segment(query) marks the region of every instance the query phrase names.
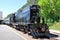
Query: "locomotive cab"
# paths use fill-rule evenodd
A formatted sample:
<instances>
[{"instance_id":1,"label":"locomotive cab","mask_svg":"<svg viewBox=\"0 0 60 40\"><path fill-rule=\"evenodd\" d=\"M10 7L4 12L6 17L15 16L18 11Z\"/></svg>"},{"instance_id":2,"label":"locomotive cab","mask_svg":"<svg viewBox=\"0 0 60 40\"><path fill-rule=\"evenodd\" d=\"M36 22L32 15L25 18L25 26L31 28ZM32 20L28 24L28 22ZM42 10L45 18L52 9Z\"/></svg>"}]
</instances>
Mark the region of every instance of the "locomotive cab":
<instances>
[{"instance_id":1,"label":"locomotive cab","mask_svg":"<svg viewBox=\"0 0 60 40\"><path fill-rule=\"evenodd\" d=\"M32 5L31 8L31 12L34 13L35 13L39 12L39 8L41 8L37 5Z\"/></svg>"}]
</instances>

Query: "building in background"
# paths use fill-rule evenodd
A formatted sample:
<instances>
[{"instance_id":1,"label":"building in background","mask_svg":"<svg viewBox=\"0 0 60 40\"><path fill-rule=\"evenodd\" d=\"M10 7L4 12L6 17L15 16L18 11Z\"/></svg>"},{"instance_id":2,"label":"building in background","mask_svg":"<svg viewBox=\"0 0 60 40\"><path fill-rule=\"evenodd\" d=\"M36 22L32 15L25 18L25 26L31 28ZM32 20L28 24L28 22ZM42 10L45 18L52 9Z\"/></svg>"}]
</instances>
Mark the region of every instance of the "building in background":
<instances>
[{"instance_id":1,"label":"building in background","mask_svg":"<svg viewBox=\"0 0 60 40\"><path fill-rule=\"evenodd\" d=\"M3 20L3 13L4 12L0 11L0 25Z\"/></svg>"}]
</instances>

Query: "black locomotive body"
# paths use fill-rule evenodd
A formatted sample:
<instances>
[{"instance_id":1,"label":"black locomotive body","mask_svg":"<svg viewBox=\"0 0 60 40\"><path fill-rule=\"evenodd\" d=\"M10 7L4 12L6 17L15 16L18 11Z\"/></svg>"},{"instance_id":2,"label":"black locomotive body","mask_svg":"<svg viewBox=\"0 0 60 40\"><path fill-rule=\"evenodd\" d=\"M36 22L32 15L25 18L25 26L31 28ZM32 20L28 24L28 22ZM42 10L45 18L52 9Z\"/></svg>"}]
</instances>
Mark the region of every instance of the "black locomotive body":
<instances>
[{"instance_id":1,"label":"black locomotive body","mask_svg":"<svg viewBox=\"0 0 60 40\"><path fill-rule=\"evenodd\" d=\"M16 29L22 30L26 33L30 33L33 37L43 36L47 36L49 34L49 30L48 26L44 23L44 18L42 18L43 22L41 24L40 22L40 18L41 18L39 13L39 9L40 9L38 5L32 5L27 7L26 7L19 12L17 12L14 14L12 14L14 15L10 17L10 22L11 24L16 26Z\"/></svg>"}]
</instances>

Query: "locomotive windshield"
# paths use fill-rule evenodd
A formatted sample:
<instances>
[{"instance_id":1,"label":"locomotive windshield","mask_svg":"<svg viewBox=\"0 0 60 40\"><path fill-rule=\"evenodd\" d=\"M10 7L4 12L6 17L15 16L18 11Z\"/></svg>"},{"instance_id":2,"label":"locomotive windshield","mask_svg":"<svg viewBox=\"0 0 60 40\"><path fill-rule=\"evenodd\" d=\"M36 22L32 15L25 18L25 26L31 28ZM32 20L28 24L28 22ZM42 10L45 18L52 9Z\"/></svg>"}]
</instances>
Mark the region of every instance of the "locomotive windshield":
<instances>
[{"instance_id":1,"label":"locomotive windshield","mask_svg":"<svg viewBox=\"0 0 60 40\"><path fill-rule=\"evenodd\" d=\"M34 14L35 13L39 12L39 6L37 5L33 5L31 6L31 10Z\"/></svg>"}]
</instances>

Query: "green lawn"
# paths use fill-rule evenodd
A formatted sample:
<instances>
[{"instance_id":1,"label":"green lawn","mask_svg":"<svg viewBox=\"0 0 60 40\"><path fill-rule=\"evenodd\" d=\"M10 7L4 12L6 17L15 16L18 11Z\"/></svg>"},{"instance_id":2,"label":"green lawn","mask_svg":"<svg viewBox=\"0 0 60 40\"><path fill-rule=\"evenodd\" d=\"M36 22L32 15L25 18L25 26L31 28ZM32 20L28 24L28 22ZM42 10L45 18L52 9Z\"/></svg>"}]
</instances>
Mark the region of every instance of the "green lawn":
<instances>
[{"instance_id":1,"label":"green lawn","mask_svg":"<svg viewBox=\"0 0 60 40\"><path fill-rule=\"evenodd\" d=\"M53 25L48 28L55 30L60 30L60 23L54 23Z\"/></svg>"}]
</instances>

